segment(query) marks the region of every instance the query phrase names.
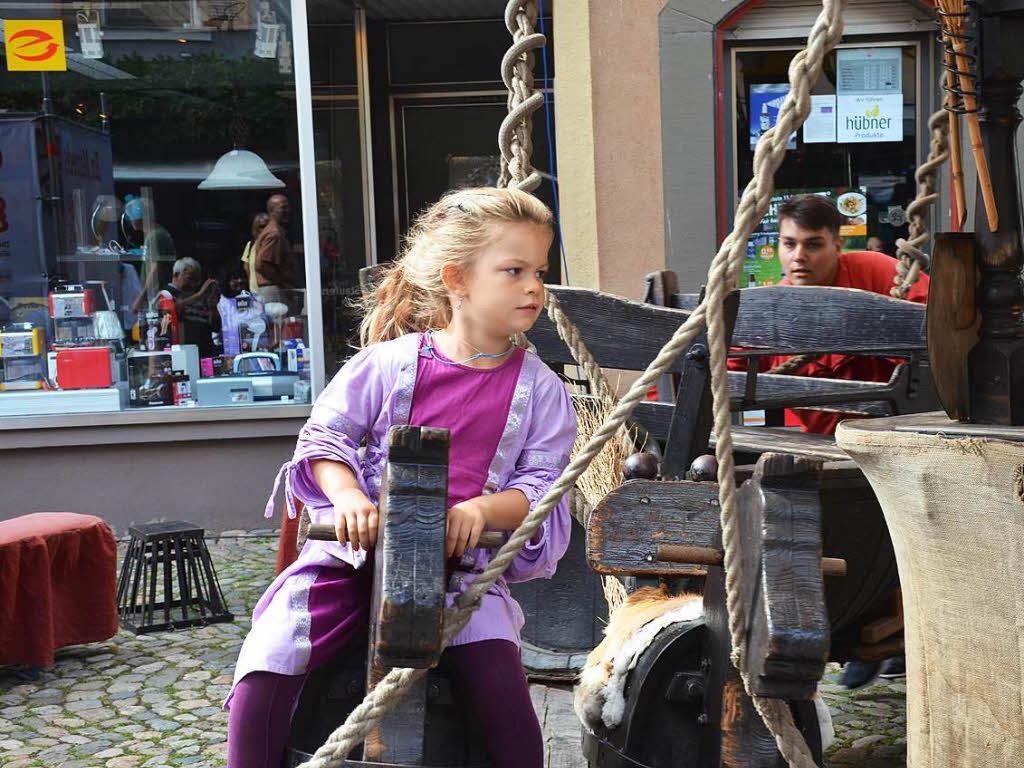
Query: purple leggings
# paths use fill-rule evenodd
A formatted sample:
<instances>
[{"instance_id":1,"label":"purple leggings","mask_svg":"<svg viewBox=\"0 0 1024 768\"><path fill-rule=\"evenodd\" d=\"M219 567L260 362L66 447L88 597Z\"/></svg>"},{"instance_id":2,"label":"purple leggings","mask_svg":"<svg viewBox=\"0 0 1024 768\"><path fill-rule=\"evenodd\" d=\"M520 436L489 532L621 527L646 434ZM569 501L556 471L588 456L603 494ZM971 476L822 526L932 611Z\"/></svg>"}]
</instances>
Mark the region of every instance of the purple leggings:
<instances>
[{"instance_id":1,"label":"purple leggings","mask_svg":"<svg viewBox=\"0 0 1024 768\"><path fill-rule=\"evenodd\" d=\"M517 646L506 640L487 640L448 648L443 652L470 713L474 715L483 731L494 768L543 768L543 745L541 731L530 697ZM229 727L228 768L280 768L290 729L291 716L307 675L286 676L269 672L251 672L236 685L230 708Z\"/></svg>"}]
</instances>

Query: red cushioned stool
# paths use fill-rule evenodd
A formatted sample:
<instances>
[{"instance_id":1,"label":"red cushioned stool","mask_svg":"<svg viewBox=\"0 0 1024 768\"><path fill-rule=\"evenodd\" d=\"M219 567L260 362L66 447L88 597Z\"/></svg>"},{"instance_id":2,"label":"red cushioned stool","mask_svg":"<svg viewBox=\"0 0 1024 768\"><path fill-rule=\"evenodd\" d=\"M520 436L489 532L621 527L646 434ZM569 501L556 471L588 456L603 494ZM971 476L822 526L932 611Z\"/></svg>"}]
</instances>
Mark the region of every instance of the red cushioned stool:
<instances>
[{"instance_id":1,"label":"red cushioned stool","mask_svg":"<svg viewBox=\"0 0 1024 768\"><path fill-rule=\"evenodd\" d=\"M0 521L0 665L53 666L55 649L65 646L106 640L116 634L118 627L116 600L117 549L113 534L105 522L97 517L71 513L35 513Z\"/></svg>"}]
</instances>

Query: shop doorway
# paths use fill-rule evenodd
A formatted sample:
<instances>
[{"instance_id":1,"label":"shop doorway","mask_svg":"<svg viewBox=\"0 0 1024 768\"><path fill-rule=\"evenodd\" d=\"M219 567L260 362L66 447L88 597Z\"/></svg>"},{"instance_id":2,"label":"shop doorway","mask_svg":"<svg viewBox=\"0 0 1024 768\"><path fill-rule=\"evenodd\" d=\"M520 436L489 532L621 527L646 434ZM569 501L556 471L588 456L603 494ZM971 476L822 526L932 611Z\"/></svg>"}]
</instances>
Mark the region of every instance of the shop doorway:
<instances>
[{"instance_id":1,"label":"shop doorway","mask_svg":"<svg viewBox=\"0 0 1024 768\"><path fill-rule=\"evenodd\" d=\"M500 61L510 42L500 2L464 4L406 3L367 2L360 9L340 0L319 0L308 7L318 212L319 216L326 372L329 379L353 352L359 317L352 304L358 296L358 270L364 266L392 261L400 251L402 238L416 214L451 188L495 184L501 167L496 132L507 111L506 91L500 77ZM554 73L550 18L545 18L549 110L535 113L533 128L533 163L546 179L537 196L554 209L553 104L551 97ZM561 273L557 238L550 256L552 280ZM535 70L536 86L544 87L544 63L538 55Z\"/></svg>"}]
</instances>

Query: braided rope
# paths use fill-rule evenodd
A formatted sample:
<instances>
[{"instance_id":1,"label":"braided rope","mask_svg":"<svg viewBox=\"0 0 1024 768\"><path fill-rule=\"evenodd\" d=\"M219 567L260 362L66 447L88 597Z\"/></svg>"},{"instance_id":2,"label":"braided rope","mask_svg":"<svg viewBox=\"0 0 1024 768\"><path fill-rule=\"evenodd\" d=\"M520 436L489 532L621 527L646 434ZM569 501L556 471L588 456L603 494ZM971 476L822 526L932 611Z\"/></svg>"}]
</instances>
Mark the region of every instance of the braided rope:
<instances>
[{"instance_id":1,"label":"braided rope","mask_svg":"<svg viewBox=\"0 0 1024 768\"><path fill-rule=\"evenodd\" d=\"M711 266L705 303L714 308L708 315L708 325L718 476L728 622L733 647L732 658L743 679L746 690L750 690L745 671L747 612L742 596L740 527L735 496L735 471L728 390L726 326L721 306L730 287L738 283L746 253L747 241L754 227L768 210L774 190L774 173L784 159L788 137L805 121L810 109L810 89L820 75L825 56L841 39L846 0L823 0L823 7L812 28L805 48L796 54L789 66L790 89L780 109L776 125L763 135L755 150L753 165L754 174L743 193L737 209L733 231L722 244ZM792 714L785 702L753 696L754 704L768 728L774 735L779 751L791 766L812 768L815 764L805 741L793 721Z\"/></svg>"},{"instance_id":2,"label":"braided rope","mask_svg":"<svg viewBox=\"0 0 1024 768\"><path fill-rule=\"evenodd\" d=\"M929 117L928 125L931 132L930 149L927 160L916 169L915 176L917 187L917 196L908 207L907 212L909 220L909 240L899 238L896 242L898 250L897 274L894 278L894 285L890 292L894 298L905 299L912 285L918 281L922 269L928 267L929 257L921 250L930 237L927 227L926 216L929 208L938 200L937 183L938 170L949 157L949 125L946 111L941 108Z\"/></svg>"},{"instance_id":3,"label":"braided rope","mask_svg":"<svg viewBox=\"0 0 1024 768\"><path fill-rule=\"evenodd\" d=\"M795 356L788 359L767 371L768 374L779 375L790 375L794 373L805 365L816 360L820 355L816 353L810 353L808 354Z\"/></svg>"},{"instance_id":4,"label":"braided rope","mask_svg":"<svg viewBox=\"0 0 1024 768\"><path fill-rule=\"evenodd\" d=\"M499 146L502 158L498 187L512 186L531 193L541 185L541 177L532 164L532 114L544 104L544 95L534 89L533 67L535 50L542 48L546 42L545 35L533 31L538 15L538 9L536 0L511 0L505 8L505 25L513 38L513 44L504 56L501 65L501 76L508 91L507 106L508 112L499 129Z\"/></svg>"},{"instance_id":5,"label":"braided rope","mask_svg":"<svg viewBox=\"0 0 1024 768\"><path fill-rule=\"evenodd\" d=\"M747 238L768 209L774 189L774 173L784 159L789 135L802 124L810 110L810 88L820 74L825 55L839 42L842 32L842 15L846 0L823 0L823 9L813 26L806 48L795 56L789 68L791 89L782 106L776 126L763 135L754 152L754 177L745 189L739 203L733 232L726 238L710 264L706 298L678 329L596 432L481 573L446 611L442 642L444 648L465 625L489 588L493 585L608 440L612 440L650 388L690 344L707 321L709 331L719 489L729 625L733 646L733 659L749 690L744 670L746 613L741 594L740 554L726 363L726 337L722 303L741 275ZM427 671L399 668L391 670L318 750L305 768L340 768L352 748L362 741L385 713L395 705L409 686ZM753 697L753 703L775 738L778 749L790 765L799 768L815 768L814 761L785 701Z\"/></svg>"}]
</instances>

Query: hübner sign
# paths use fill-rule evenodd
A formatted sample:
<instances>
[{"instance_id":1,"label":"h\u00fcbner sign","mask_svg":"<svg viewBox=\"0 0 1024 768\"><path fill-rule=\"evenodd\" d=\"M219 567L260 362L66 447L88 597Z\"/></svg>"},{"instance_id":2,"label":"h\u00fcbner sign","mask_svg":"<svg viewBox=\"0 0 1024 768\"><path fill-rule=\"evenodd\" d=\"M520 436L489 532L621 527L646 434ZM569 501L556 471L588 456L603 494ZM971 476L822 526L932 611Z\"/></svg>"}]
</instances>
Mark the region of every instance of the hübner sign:
<instances>
[{"instance_id":1,"label":"h\u00fcbner sign","mask_svg":"<svg viewBox=\"0 0 1024 768\"><path fill-rule=\"evenodd\" d=\"M838 94L837 99L837 143L851 143L901 141L903 137L903 98L901 93L893 94Z\"/></svg>"}]
</instances>

